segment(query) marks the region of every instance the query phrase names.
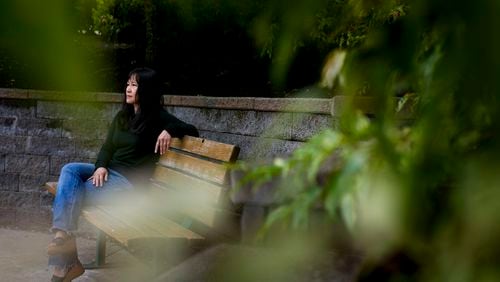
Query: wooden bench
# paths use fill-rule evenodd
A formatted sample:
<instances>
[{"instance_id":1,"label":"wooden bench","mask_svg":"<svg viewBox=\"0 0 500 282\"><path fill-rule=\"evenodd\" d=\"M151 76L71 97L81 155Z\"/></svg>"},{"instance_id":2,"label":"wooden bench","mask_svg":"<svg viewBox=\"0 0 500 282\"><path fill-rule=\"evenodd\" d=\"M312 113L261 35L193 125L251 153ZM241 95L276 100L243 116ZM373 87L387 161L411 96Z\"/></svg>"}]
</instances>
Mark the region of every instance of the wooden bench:
<instances>
[{"instance_id":1,"label":"wooden bench","mask_svg":"<svg viewBox=\"0 0 500 282\"><path fill-rule=\"evenodd\" d=\"M234 225L238 223L238 215L232 209L228 194L228 169L226 164L236 161L239 151L238 147L205 139L186 136L182 139L173 139L167 153L162 156L156 166L150 188L145 190L139 197L135 195L130 201L120 204L92 206L85 207L82 213L83 217L98 229L96 257L93 267L100 267L104 265L106 236L120 244L134 254L152 257L155 261L155 268L163 266L166 249L184 247L192 248L217 240L237 237L238 228ZM57 182L45 183L45 188L55 196Z\"/></svg>"}]
</instances>

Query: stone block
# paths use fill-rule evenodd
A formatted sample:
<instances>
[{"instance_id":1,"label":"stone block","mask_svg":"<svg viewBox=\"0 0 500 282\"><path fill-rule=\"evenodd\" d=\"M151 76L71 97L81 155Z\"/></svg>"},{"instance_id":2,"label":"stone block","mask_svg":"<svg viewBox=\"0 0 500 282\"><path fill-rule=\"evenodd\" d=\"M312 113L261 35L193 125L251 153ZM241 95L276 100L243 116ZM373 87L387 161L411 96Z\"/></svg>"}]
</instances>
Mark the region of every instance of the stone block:
<instances>
[{"instance_id":1,"label":"stone block","mask_svg":"<svg viewBox=\"0 0 500 282\"><path fill-rule=\"evenodd\" d=\"M240 147L239 160L244 160L267 159L277 157L284 157L289 155L298 147L303 144L303 142L291 141L269 138L261 138L257 137L223 133L206 131L201 131L200 136L216 141L236 145Z\"/></svg>"},{"instance_id":2,"label":"stone block","mask_svg":"<svg viewBox=\"0 0 500 282\"><path fill-rule=\"evenodd\" d=\"M45 174L35 174L37 175L29 174L20 174L19 177L19 191L22 192L36 192L40 191L41 187L43 186L43 184L49 180L49 175Z\"/></svg>"},{"instance_id":3,"label":"stone block","mask_svg":"<svg viewBox=\"0 0 500 282\"><path fill-rule=\"evenodd\" d=\"M41 209L51 209L53 205L54 196L51 194L45 191L44 191L40 193L40 205Z\"/></svg>"},{"instance_id":4,"label":"stone block","mask_svg":"<svg viewBox=\"0 0 500 282\"><path fill-rule=\"evenodd\" d=\"M27 139L26 137L12 136L1 136L0 134L0 154L19 153L24 153L26 145Z\"/></svg>"},{"instance_id":5,"label":"stone block","mask_svg":"<svg viewBox=\"0 0 500 282\"><path fill-rule=\"evenodd\" d=\"M33 118L35 115L35 102L31 100L11 99L0 99L0 113L2 113L2 116L14 116L18 118Z\"/></svg>"},{"instance_id":6,"label":"stone block","mask_svg":"<svg viewBox=\"0 0 500 282\"><path fill-rule=\"evenodd\" d=\"M0 135L15 135L16 131L16 126L18 122L18 118L15 116L0 116Z\"/></svg>"},{"instance_id":7,"label":"stone block","mask_svg":"<svg viewBox=\"0 0 500 282\"><path fill-rule=\"evenodd\" d=\"M96 158L99 151L101 147L104 142L104 140L92 139L78 139L77 141L76 139L75 155L76 157L85 158Z\"/></svg>"},{"instance_id":8,"label":"stone block","mask_svg":"<svg viewBox=\"0 0 500 282\"><path fill-rule=\"evenodd\" d=\"M307 114L298 113L293 115L292 132L291 140L306 141L311 137L325 129L329 128L333 128L333 118L329 115Z\"/></svg>"},{"instance_id":9,"label":"stone block","mask_svg":"<svg viewBox=\"0 0 500 282\"><path fill-rule=\"evenodd\" d=\"M4 172L5 170L5 155L1 154L0 155L0 173Z\"/></svg>"},{"instance_id":10,"label":"stone block","mask_svg":"<svg viewBox=\"0 0 500 282\"><path fill-rule=\"evenodd\" d=\"M102 110L102 115L98 118L101 119L105 121L110 122L111 122L119 111L121 110L122 106L121 102L119 103L105 103L101 104Z\"/></svg>"},{"instance_id":11,"label":"stone block","mask_svg":"<svg viewBox=\"0 0 500 282\"><path fill-rule=\"evenodd\" d=\"M5 172L18 173L45 174L49 174L49 156L21 155L7 155L6 157Z\"/></svg>"},{"instance_id":12,"label":"stone block","mask_svg":"<svg viewBox=\"0 0 500 282\"><path fill-rule=\"evenodd\" d=\"M256 136L263 131L259 128L262 122L262 116L258 113L254 111L247 111L225 110L218 110L214 116L212 117L210 122L217 126L211 130L214 131L237 134L243 135Z\"/></svg>"},{"instance_id":13,"label":"stone block","mask_svg":"<svg viewBox=\"0 0 500 282\"><path fill-rule=\"evenodd\" d=\"M16 129L16 135L31 136L57 137L61 137L62 133L62 121L57 119L34 119L31 118L27 119L19 119Z\"/></svg>"},{"instance_id":14,"label":"stone block","mask_svg":"<svg viewBox=\"0 0 500 282\"><path fill-rule=\"evenodd\" d=\"M230 133L235 134L253 136L259 136L263 134L286 135L279 131L271 128L273 114L267 113L261 113L253 111L221 110L215 109L205 109L200 111L198 118L198 126L200 129L214 132Z\"/></svg>"},{"instance_id":15,"label":"stone block","mask_svg":"<svg viewBox=\"0 0 500 282\"><path fill-rule=\"evenodd\" d=\"M27 138L26 153L30 154L41 155L48 155L69 156L73 156L75 153L75 141L68 138L58 138L36 137L31 137L31 136Z\"/></svg>"},{"instance_id":16,"label":"stone block","mask_svg":"<svg viewBox=\"0 0 500 282\"><path fill-rule=\"evenodd\" d=\"M175 108L175 114L178 118L194 125L200 130L204 130L218 132L224 132L229 133L237 127L232 124L237 124L242 126L241 121L245 116L253 117L252 113L247 113L236 116L235 113L240 113L236 111L225 110L202 108L204 109L186 108Z\"/></svg>"},{"instance_id":17,"label":"stone block","mask_svg":"<svg viewBox=\"0 0 500 282\"><path fill-rule=\"evenodd\" d=\"M102 126L102 129L100 129L96 130L97 135L96 138L98 139L105 140L108 134L110 126L111 126L111 120L109 121L102 121L102 124L99 125Z\"/></svg>"},{"instance_id":18,"label":"stone block","mask_svg":"<svg viewBox=\"0 0 500 282\"><path fill-rule=\"evenodd\" d=\"M258 112L254 111L225 110L221 109L196 108L173 107L168 110L180 119L196 126L199 130L217 132L237 134L253 136L265 136L286 139L290 139L291 135L291 126L292 118L291 114L287 113Z\"/></svg>"},{"instance_id":19,"label":"stone block","mask_svg":"<svg viewBox=\"0 0 500 282\"><path fill-rule=\"evenodd\" d=\"M3 208L7 208L12 207L9 204L10 196L12 192L10 191L0 191L0 211Z\"/></svg>"},{"instance_id":20,"label":"stone block","mask_svg":"<svg viewBox=\"0 0 500 282\"><path fill-rule=\"evenodd\" d=\"M105 111L105 107L100 103L80 102L82 103L73 102L51 101L38 101L37 105L37 109L36 116L40 118L61 119L77 119L83 120L91 118L92 119L104 119L108 115Z\"/></svg>"},{"instance_id":21,"label":"stone block","mask_svg":"<svg viewBox=\"0 0 500 282\"><path fill-rule=\"evenodd\" d=\"M236 145L240 148L240 151L238 159L240 159L248 154L248 150L249 144L251 144L253 139L257 138L255 137L246 136L224 133L220 133L209 131L200 131L200 137L224 143Z\"/></svg>"},{"instance_id":22,"label":"stone block","mask_svg":"<svg viewBox=\"0 0 500 282\"><path fill-rule=\"evenodd\" d=\"M31 209L38 210L39 206L39 192L11 192L9 196L9 206L19 208L29 208Z\"/></svg>"},{"instance_id":23,"label":"stone block","mask_svg":"<svg viewBox=\"0 0 500 282\"><path fill-rule=\"evenodd\" d=\"M245 121L248 125L246 126L254 127L254 132L248 131L249 135L276 138L288 140L291 139L292 125L292 114L288 113L259 112L257 112L255 121L250 119ZM243 131L242 134L247 135Z\"/></svg>"},{"instance_id":24,"label":"stone block","mask_svg":"<svg viewBox=\"0 0 500 282\"><path fill-rule=\"evenodd\" d=\"M50 175L57 176L61 173L60 172L61 169L65 164L70 162L71 158L67 157L57 156L50 156L49 163L50 168L49 171Z\"/></svg>"},{"instance_id":25,"label":"stone block","mask_svg":"<svg viewBox=\"0 0 500 282\"><path fill-rule=\"evenodd\" d=\"M258 152L255 154L258 158L262 158L266 159L280 157L287 157L295 151L299 147L304 143L302 142L292 141L275 139L267 138L263 138L250 149L250 152Z\"/></svg>"},{"instance_id":26,"label":"stone block","mask_svg":"<svg viewBox=\"0 0 500 282\"><path fill-rule=\"evenodd\" d=\"M206 128L208 130L218 132L233 133L231 129L232 128L234 129L235 126L232 126L231 122L239 124L240 119L233 115L232 120L230 116L235 113L235 111L219 110L207 109L204 111L205 115L205 119L201 121L204 123L203 128ZM247 116L245 113L240 116Z\"/></svg>"},{"instance_id":27,"label":"stone block","mask_svg":"<svg viewBox=\"0 0 500 282\"><path fill-rule=\"evenodd\" d=\"M7 191L18 191L19 189L19 174L15 173L0 173L0 190Z\"/></svg>"},{"instance_id":28,"label":"stone block","mask_svg":"<svg viewBox=\"0 0 500 282\"><path fill-rule=\"evenodd\" d=\"M0 193L0 226L11 226L15 224L15 210L12 208L2 207L2 203L1 192Z\"/></svg>"},{"instance_id":29,"label":"stone block","mask_svg":"<svg viewBox=\"0 0 500 282\"><path fill-rule=\"evenodd\" d=\"M290 155L296 148L302 144L301 142L287 141L278 139L266 138L261 138L244 136L240 136L236 139L240 139L238 143L241 149L240 155L239 159L246 160L253 160L268 159L278 157L284 157Z\"/></svg>"},{"instance_id":30,"label":"stone block","mask_svg":"<svg viewBox=\"0 0 500 282\"><path fill-rule=\"evenodd\" d=\"M208 109L193 108L183 107L167 107L167 110L172 114L183 121L193 125L199 130L210 130L212 127L212 122L207 121L208 117L209 117L212 110Z\"/></svg>"},{"instance_id":31,"label":"stone block","mask_svg":"<svg viewBox=\"0 0 500 282\"><path fill-rule=\"evenodd\" d=\"M73 119L68 120L64 120L62 127L63 132L63 136L69 138L83 138L92 139L99 138L107 133L109 126L108 121L104 120L86 119L88 120Z\"/></svg>"},{"instance_id":32,"label":"stone block","mask_svg":"<svg viewBox=\"0 0 500 282\"><path fill-rule=\"evenodd\" d=\"M50 175L52 178L51 180L57 179L57 177L60 173L61 168L66 164L72 162L93 163L95 163L95 160L92 160L88 158L76 157L51 156L50 157L49 161L50 167Z\"/></svg>"}]
</instances>

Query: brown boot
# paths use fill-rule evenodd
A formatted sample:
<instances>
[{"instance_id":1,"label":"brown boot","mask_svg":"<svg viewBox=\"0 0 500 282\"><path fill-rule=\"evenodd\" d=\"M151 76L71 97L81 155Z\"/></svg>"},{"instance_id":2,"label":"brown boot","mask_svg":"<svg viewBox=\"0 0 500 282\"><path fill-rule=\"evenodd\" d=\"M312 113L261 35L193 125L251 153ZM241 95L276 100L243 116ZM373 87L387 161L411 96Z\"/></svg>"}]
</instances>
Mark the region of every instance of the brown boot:
<instances>
[{"instance_id":1,"label":"brown boot","mask_svg":"<svg viewBox=\"0 0 500 282\"><path fill-rule=\"evenodd\" d=\"M68 254L74 252L76 253L76 242L75 238L71 236L66 236L68 237L57 237L53 239L49 245L48 244L47 251L48 255L59 255Z\"/></svg>"},{"instance_id":2,"label":"brown boot","mask_svg":"<svg viewBox=\"0 0 500 282\"><path fill-rule=\"evenodd\" d=\"M77 259L76 263L72 266L69 268L64 277L61 277L53 275L51 281L52 282L69 282L83 274L85 270L83 266L79 260Z\"/></svg>"}]
</instances>

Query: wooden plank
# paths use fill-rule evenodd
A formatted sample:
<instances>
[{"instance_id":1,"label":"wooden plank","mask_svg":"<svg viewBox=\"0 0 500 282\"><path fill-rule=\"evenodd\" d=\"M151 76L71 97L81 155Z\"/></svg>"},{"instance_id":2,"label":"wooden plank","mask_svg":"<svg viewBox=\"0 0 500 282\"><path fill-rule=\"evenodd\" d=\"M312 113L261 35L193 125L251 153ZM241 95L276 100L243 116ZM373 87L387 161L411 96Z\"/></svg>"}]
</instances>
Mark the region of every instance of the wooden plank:
<instances>
[{"instance_id":1,"label":"wooden plank","mask_svg":"<svg viewBox=\"0 0 500 282\"><path fill-rule=\"evenodd\" d=\"M162 155L159 161L159 164L181 170L190 174L195 175L200 178L220 184L224 184L226 179L227 167L222 164L212 162L204 159L200 159L189 155L185 155L174 151L168 151L166 154Z\"/></svg>"},{"instance_id":2,"label":"wooden plank","mask_svg":"<svg viewBox=\"0 0 500 282\"><path fill-rule=\"evenodd\" d=\"M163 183L168 187L192 196L194 198L202 199L206 203L210 205L215 205L217 204L221 193L223 189L221 186L211 183L202 180L194 177L166 167L157 166L153 175L153 180Z\"/></svg>"},{"instance_id":3,"label":"wooden plank","mask_svg":"<svg viewBox=\"0 0 500 282\"><path fill-rule=\"evenodd\" d=\"M85 209L82 212L83 217L87 220L93 225L123 245L127 247L127 242L131 239L137 238L141 238L148 235L144 232L136 229L125 223L120 220L115 219L113 216L98 208L93 206Z\"/></svg>"},{"instance_id":4,"label":"wooden plank","mask_svg":"<svg viewBox=\"0 0 500 282\"><path fill-rule=\"evenodd\" d=\"M150 193L158 193L152 198L162 199L166 203L170 203L181 212L192 217L210 227L214 224L216 211L218 207L223 187L207 182L168 168L158 166L155 171L154 180L159 182L158 185L165 187L166 190L157 192L153 189Z\"/></svg>"},{"instance_id":5,"label":"wooden plank","mask_svg":"<svg viewBox=\"0 0 500 282\"><path fill-rule=\"evenodd\" d=\"M239 148L237 146L218 142L206 139L189 136L184 136L182 139L172 138L170 145L173 148L209 158L225 162L231 162L235 161L237 156L239 152Z\"/></svg>"},{"instance_id":6,"label":"wooden plank","mask_svg":"<svg viewBox=\"0 0 500 282\"><path fill-rule=\"evenodd\" d=\"M192 217L196 220L205 224L205 225L212 226L215 220L216 208L199 195L193 195L193 192L187 192L188 189L177 189L161 186L161 183L157 183L149 192L148 198L155 200L151 202L151 206L155 209L158 214L170 216L181 215Z\"/></svg>"},{"instance_id":7,"label":"wooden plank","mask_svg":"<svg viewBox=\"0 0 500 282\"><path fill-rule=\"evenodd\" d=\"M150 208L148 202L144 202L132 208L129 206L101 206L100 209L112 214L117 218L121 218L125 221L129 222L137 228L144 230L151 234L158 234L153 237L178 238L193 240L201 240L203 237L173 221L156 213L155 210Z\"/></svg>"},{"instance_id":8,"label":"wooden plank","mask_svg":"<svg viewBox=\"0 0 500 282\"><path fill-rule=\"evenodd\" d=\"M175 239L202 240L203 237L183 227L174 221L164 218L160 218L151 214L143 214L137 213L130 209L125 207L107 206L94 206L83 211L83 216L91 223L111 237L125 246L128 246L128 242L135 239L158 238Z\"/></svg>"}]
</instances>

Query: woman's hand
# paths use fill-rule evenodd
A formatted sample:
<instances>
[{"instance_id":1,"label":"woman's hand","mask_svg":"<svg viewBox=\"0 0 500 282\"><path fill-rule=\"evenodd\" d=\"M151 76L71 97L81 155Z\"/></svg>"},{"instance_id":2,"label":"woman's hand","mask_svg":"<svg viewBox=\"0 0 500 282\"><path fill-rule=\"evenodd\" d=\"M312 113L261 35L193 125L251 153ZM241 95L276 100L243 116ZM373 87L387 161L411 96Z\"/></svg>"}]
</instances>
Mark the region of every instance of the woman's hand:
<instances>
[{"instance_id":1,"label":"woman's hand","mask_svg":"<svg viewBox=\"0 0 500 282\"><path fill-rule=\"evenodd\" d=\"M166 152L169 147L171 139L171 135L165 130L163 130L160 134L157 140L154 153L155 152L156 154L159 150L159 152L162 156Z\"/></svg>"},{"instance_id":2,"label":"woman's hand","mask_svg":"<svg viewBox=\"0 0 500 282\"><path fill-rule=\"evenodd\" d=\"M108 171L107 169L103 167L98 167L94 172L94 174L88 179L92 179L92 183L97 187L101 187L105 184L103 183L108 180Z\"/></svg>"}]
</instances>

